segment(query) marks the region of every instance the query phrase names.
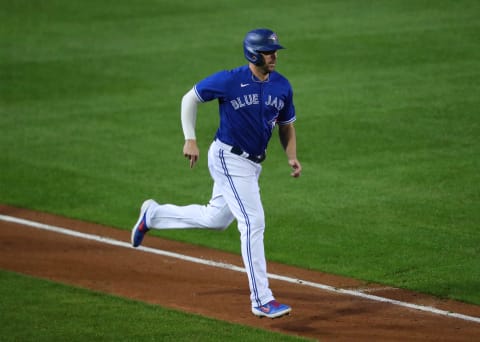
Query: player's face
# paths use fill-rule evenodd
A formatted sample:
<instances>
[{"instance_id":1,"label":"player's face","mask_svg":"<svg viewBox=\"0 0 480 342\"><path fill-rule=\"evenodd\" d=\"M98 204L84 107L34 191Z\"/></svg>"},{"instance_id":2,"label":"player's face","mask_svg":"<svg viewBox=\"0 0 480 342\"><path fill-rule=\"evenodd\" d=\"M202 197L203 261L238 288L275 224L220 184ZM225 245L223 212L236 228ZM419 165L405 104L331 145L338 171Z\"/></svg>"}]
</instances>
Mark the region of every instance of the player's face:
<instances>
[{"instance_id":1,"label":"player's face","mask_svg":"<svg viewBox=\"0 0 480 342\"><path fill-rule=\"evenodd\" d=\"M263 66L265 72L270 72L274 71L276 65L277 55L277 51L272 51L268 52L261 52L265 62Z\"/></svg>"}]
</instances>

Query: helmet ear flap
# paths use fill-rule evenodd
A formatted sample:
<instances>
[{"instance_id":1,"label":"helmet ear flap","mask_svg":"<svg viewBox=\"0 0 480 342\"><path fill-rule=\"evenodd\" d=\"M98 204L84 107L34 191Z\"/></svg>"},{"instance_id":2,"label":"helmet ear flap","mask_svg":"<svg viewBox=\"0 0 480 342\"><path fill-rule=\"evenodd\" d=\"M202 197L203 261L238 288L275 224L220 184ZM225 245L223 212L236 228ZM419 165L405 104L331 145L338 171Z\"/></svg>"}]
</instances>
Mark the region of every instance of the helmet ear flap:
<instances>
[{"instance_id":1,"label":"helmet ear flap","mask_svg":"<svg viewBox=\"0 0 480 342\"><path fill-rule=\"evenodd\" d=\"M255 65L260 66L264 65L265 63L264 57L259 53L257 53L257 62L254 63Z\"/></svg>"},{"instance_id":2,"label":"helmet ear flap","mask_svg":"<svg viewBox=\"0 0 480 342\"><path fill-rule=\"evenodd\" d=\"M250 49L245 48L245 56L248 61L258 66L260 66L264 64L264 59L260 52L251 51Z\"/></svg>"}]
</instances>

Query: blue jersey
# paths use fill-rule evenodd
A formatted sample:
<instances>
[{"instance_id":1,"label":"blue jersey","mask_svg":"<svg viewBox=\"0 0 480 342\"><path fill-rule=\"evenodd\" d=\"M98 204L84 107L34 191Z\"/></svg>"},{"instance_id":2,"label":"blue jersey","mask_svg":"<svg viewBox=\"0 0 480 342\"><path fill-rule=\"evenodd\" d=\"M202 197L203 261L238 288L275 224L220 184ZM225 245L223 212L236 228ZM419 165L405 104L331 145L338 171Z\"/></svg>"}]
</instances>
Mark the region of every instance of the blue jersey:
<instances>
[{"instance_id":1,"label":"blue jersey","mask_svg":"<svg viewBox=\"0 0 480 342\"><path fill-rule=\"evenodd\" d=\"M296 120L293 100L293 92L289 81L283 76L277 72L270 73L268 81L260 82L253 74L247 65L228 71L221 71L210 76L197 83L194 88L199 100L203 102L218 99L219 105L220 123L216 135L219 140L232 146L237 146L249 154L260 155L264 153L272 134L275 124L287 124Z\"/></svg>"}]
</instances>

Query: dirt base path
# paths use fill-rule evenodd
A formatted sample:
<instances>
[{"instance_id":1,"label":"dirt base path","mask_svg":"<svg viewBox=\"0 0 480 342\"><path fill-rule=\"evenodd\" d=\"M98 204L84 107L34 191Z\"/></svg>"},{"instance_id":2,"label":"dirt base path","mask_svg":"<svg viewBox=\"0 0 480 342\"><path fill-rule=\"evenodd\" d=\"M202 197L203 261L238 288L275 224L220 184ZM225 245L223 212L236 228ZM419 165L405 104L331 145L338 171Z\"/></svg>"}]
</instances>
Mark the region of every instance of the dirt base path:
<instances>
[{"instance_id":1,"label":"dirt base path","mask_svg":"<svg viewBox=\"0 0 480 342\"><path fill-rule=\"evenodd\" d=\"M270 281L272 289L279 300L291 305L293 309L290 315L278 319L256 318L251 314L246 273L199 264L135 249L107 244L0 220L0 268L150 303L228 321L275 331L329 341L475 341L480 337L480 326L479 322L412 309L368 299L274 279ZM320 284L362 292L410 303L437 308L473 317L480 317L480 306L470 305L452 301L447 301L407 291L366 283L351 279L296 268L276 263L268 263L269 273ZM131 233L104 226L32 211L0 205L0 214L29 220L122 241L129 242ZM236 265L242 268L241 256L147 236L144 246L209 260Z\"/></svg>"}]
</instances>

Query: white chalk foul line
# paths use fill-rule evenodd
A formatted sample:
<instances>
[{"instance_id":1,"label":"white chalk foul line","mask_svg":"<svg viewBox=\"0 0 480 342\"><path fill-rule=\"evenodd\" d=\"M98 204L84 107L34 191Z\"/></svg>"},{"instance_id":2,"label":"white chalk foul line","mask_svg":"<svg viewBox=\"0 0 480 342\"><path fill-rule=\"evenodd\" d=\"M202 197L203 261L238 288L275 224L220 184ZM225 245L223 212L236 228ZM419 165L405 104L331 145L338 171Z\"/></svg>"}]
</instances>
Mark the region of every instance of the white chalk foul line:
<instances>
[{"instance_id":1,"label":"white chalk foul line","mask_svg":"<svg viewBox=\"0 0 480 342\"><path fill-rule=\"evenodd\" d=\"M327 285L269 273L267 277L289 283L307 286L331 292L358 297L378 302L388 303L394 305L439 315L461 319L462 320L480 323L480 317L475 317L439 309L429 306L425 306L396 300L369 294L359 291L343 289ZM0 220L54 232L76 237L86 239L126 248L132 248L131 243L95 235L83 233L60 227L50 225L28 220L10 216L0 215ZM135 249L154 254L161 255L182 260L224 269L245 273L245 268L234 265L193 257L181 254L153 248L141 246Z\"/></svg>"}]
</instances>

